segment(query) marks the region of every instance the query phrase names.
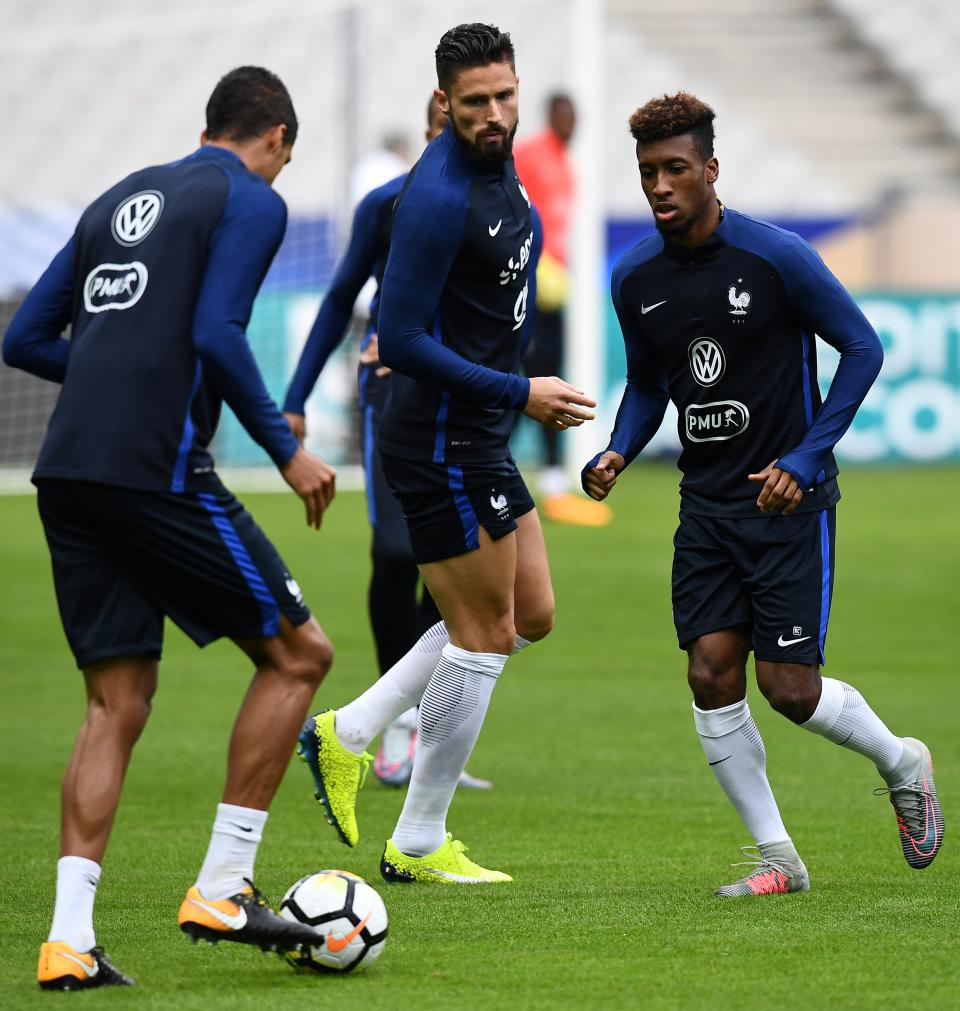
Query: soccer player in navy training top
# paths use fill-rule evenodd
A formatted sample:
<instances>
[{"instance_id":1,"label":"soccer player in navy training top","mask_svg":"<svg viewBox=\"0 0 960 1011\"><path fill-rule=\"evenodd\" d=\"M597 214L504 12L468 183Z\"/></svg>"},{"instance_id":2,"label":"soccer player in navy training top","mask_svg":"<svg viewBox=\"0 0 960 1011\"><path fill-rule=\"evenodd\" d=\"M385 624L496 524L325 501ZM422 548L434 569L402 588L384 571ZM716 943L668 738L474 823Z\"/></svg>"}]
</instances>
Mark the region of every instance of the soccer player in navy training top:
<instances>
[{"instance_id":1,"label":"soccer player in navy training top","mask_svg":"<svg viewBox=\"0 0 960 1011\"><path fill-rule=\"evenodd\" d=\"M809 889L808 874L782 821L765 772L765 749L746 702L746 659L753 650L759 688L775 710L800 726L869 758L877 767L896 813L903 853L911 867L925 868L937 854L944 833L928 749L921 741L894 736L852 685L820 675L834 576L835 505L840 496L833 450L881 368L882 352L877 336L856 305L815 252L798 236L722 206L714 194L719 167L713 151L713 110L688 93L654 99L635 112L630 121L642 183L658 232L629 251L614 268L611 291L627 350L627 385L608 448L583 469L584 490L601 501L659 427L669 398L679 409L681 507L673 567L673 610L679 645L688 652L695 725L711 768L756 844L747 855L754 868L741 880L716 890L719 896L776 894ZM821 404L816 375L815 334L837 349L842 356L827 397Z\"/></svg>"},{"instance_id":2,"label":"soccer player in navy training top","mask_svg":"<svg viewBox=\"0 0 960 1011\"><path fill-rule=\"evenodd\" d=\"M463 883L506 881L510 876L476 865L446 830L446 815L458 780L479 733L493 687L510 654L550 632L554 603L544 542L535 508L507 448L515 410L560 429L591 419L592 400L561 379L518 376L522 336L529 306L529 267L534 235L530 204L514 170L511 152L518 116L518 86L510 37L490 25L468 24L447 31L436 50L437 98L451 122L415 165L398 200L379 310L380 357L394 372L379 432L385 479L401 501L421 573L444 618L361 697L334 713L328 711L308 720L300 741L329 817L349 846L359 840L354 807L367 745L395 715L419 703L418 742L410 786L399 822L384 852L380 870L388 881Z\"/></svg>"},{"instance_id":3,"label":"soccer player in navy training top","mask_svg":"<svg viewBox=\"0 0 960 1011\"><path fill-rule=\"evenodd\" d=\"M368 595L369 614L381 675L391 668L440 617L429 591L419 592L420 578L399 502L386 486L377 448L377 434L389 387L391 370L379 362L377 319L380 286L386 264L394 205L406 178L406 172L364 195L355 212L349 242L319 309L286 394L282 411L301 443L306 435L305 404L330 356L346 335L354 304L369 277L373 276L377 285L361 347L358 380L368 518L372 529L372 569ZM409 781L416 735L416 708L409 709L384 729L373 768L379 780L389 786L403 786ZM432 94L427 109L427 142L440 134L448 121ZM489 782L464 775L466 785L490 786Z\"/></svg>"},{"instance_id":4,"label":"soccer player in navy training top","mask_svg":"<svg viewBox=\"0 0 960 1011\"><path fill-rule=\"evenodd\" d=\"M267 392L245 336L253 300L284 234L287 209L270 185L290 157L298 122L287 90L276 76L258 67L242 67L224 76L209 99L201 148L181 160L133 173L87 207L73 235L29 294L4 336L5 361L63 385L33 477L52 560L57 599L67 638L85 678L88 710L63 781L61 844L53 925L40 954L38 976L41 987L61 990L133 982L113 967L94 939L93 906L102 861L131 751L146 722L156 684L165 615L201 645L229 635L257 667L232 732L223 802L219 805L206 858L179 911L180 928L194 939L231 940L282 950L318 941L311 927L288 923L272 912L252 885L254 860L272 798L285 769L311 699L332 660L331 644L304 605L298 586L263 532L219 481L208 449L225 399L306 504L308 522L316 527L334 492L334 473L323 461L302 449ZM69 322L72 339L60 338Z\"/></svg>"}]
</instances>

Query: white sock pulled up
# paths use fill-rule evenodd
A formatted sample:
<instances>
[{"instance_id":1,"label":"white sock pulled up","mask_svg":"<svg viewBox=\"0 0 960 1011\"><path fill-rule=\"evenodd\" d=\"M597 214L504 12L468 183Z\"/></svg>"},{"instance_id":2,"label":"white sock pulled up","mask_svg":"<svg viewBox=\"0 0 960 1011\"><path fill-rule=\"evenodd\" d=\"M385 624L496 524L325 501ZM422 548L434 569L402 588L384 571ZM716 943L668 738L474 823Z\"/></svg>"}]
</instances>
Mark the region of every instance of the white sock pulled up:
<instances>
[{"instance_id":1,"label":"white sock pulled up","mask_svg":"<svg viewBox=\"0 0 960 1011\"><path fill-rule=\"evenodd\" d=\"M86 858L68 855L58 859L55 907L48 941L63 941L79 953L87 952L96 945L93 923L93 908L101 872L100 864Z\"/></svg>"},{"instance_id":2,"label":"white sock pulled up","mask_svg":"<svg viewBox=\"0 0 960 1011\"><path fill-rule=\"evenodd\" d=\"M337 711L335 715L335 732L342 746L359 755L383 729L401 714L419 704L440 659L442 650L449 641L445 624L442 620L427 630L407 653L360 696Z\"/></svg>"},{"instance_id":3,"label":"white sock pulled up","mask_svg":"<svg viewBox=\"0 0 960 1011\"><path fill-rule=\"evenodd\" d=\"M217 812L207 853L196 882L199 892L208 900L215 901L233 896L247 887L245 879L253 881L255 858L269 812L222 803L217 806Z\"/></svg>"},{"instance_id":4,"label":"white sock pulled up","mask_svg":"<svg viewBox=\"0 0 960 1011\"><path fill-rule=\"evenodd\" d=\"M695 725L705 754L715 776L757 845L761 846L789 839L766 775L765 751L762 739L750 712L748 702L744 699L729 706L714 710L702 710L693 704Z\"/></svg>"},{"instance_id":5,"label":"white sock pulled up","mask_svg":"<svg viewBox=\"0 0 960 1011\"><path fill-rule=\"evenodd\" d=\"M461 775L477 740L494 686L508 658L500 654L470 652L448 643L443 649L441 658L422 698L418 720L418 737L412 777L403 808L392 838L399 851L411 856L422 856L433 852L443 844L446 834L446 815Z\"/></svg>"},{"instance_id":6,"label":"white sock pulled up","mask_svg":"<svg viewBox=\"0 0 960 1011\"><path fill-rule=\"evenodd\" d=\"M868 757L881 773L889 773L903 757L903 740L893 734L872 710L858 690L846 683L832 678L822 677L822 694L814 714L802 727L831 741Z\"/></svg>"}]
</instances>

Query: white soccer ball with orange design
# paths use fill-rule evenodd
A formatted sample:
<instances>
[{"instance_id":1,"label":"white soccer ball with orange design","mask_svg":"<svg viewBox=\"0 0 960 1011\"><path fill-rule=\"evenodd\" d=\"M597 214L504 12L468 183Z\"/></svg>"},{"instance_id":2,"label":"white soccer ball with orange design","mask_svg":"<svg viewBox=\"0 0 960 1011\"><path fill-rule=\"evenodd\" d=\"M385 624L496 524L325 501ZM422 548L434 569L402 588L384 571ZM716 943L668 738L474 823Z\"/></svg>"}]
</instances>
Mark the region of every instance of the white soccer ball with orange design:
<instances>
[{"instance_id":1,"label":"white soccer ball with orange design","mask_svg":"<svg viewBox=\"0 0 960 1011\"><path fill-rule=\"evenodd\" d=\"M291 952L286 954L287 961L297 969L321 972L358 970L369 965L379 957L386 943L388 920L386 908L379 894L359 876L340 870L324 870L301 878L285 893L278 912L283 918L313 926L324 938L322 945L311 947L309 952Z\"/></svg>"}]
</instances>

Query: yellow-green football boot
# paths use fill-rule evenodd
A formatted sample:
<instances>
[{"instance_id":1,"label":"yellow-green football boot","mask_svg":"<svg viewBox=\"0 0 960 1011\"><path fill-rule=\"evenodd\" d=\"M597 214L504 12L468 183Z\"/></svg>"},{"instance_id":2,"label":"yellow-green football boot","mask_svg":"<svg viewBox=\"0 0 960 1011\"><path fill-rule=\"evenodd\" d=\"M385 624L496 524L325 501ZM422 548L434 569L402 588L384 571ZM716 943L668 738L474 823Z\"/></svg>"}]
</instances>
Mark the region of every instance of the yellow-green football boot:
<instances>
[{"instance_id":1,"label":"yellow-green football boot","mask_svg":"<svg viewBox=\"0 0 960 1011\"><path fill-rule=\"evenodd\" d=\"M380 865L381 874L385 881L392 883L432 882L442 884L488 884L513 881L512 877L504 872L483 868L464 855L467 848L461 841L453 839L452 834L447 833L445 843L432 853L421 857L413 857L402 853L394 844L392 839L387 841Z\"/></svg>"},{"instance_id":2,"label":"yellow-green football boot","mask_svg":"<svg viewBox=\"0 0 960 1011\"><path fill-rule=\"evenodd\" d=\"M357 791L363 786L372 756L364 752L358 755L345 748L335 736L334 710L325 710L307 719L299 735L298 756L309 766L316 788L315 798L324 806L327 821L335 827L342 841L348 846L355 847L360 839L356 816Z\"/></svg>"}]
</instances>

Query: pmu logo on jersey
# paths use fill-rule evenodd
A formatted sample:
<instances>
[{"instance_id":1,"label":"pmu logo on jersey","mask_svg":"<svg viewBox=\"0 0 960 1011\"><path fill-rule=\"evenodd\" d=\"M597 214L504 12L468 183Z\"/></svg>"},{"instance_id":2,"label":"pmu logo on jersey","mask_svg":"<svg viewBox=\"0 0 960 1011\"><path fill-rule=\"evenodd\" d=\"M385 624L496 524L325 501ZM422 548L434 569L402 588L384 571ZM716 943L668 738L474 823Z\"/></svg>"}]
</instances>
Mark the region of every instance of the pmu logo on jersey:
<instances>
[{"instance_id":1,"label":"pmu logo on jersey","mask_svg":"<svg viewBox=\"0 0 960 1011\"><path fill-rule=\"evenodd\" d=\"M140 192L126 199L119 204L114 213L111 226L112 233L117 242L125 246L133 246L143 241L155 226L163 209L164 201L163 193L151 190Z\"/></svg>"},{"instance_id":2,"label":"pmu logo on jersey","mask_svg":"<svg viewBox=\"0 0 960 1011\"><path fill-rule=\"evenodd\" d=\"M129 263L103 263L92 269L87 276L83 286L84 306L89 313L98 313L112 309L121 310L128 309L139 301L147 287L148 277L147 267L141 262L136 261Z\"/></svg>"},{"instance_id":3,"label":"pmu logo on jersey","mask_svg":"<svg viewBox=\"0 0 960 1011\"><path fill-rule=\"evenodd\" d=\"M706 388L715 385L725 372L725 357L721 346L711 338L701 338L691 342L688 348L688 355L693 376L697 383Z\"/></svg>"},{"instance_id":4,"label":"pmu logo on jersey","mask_svg":"<svg viewBox=\"0 0 960 1011\"><path fill-rule=\"evenodd\" d=\"M750 418L748 407L739 401L730 400L703 404L689 404L685 410L685 425L687 437L694 442L726 441L742 434L748 427Z\"/></svg>"}]
</instances>

